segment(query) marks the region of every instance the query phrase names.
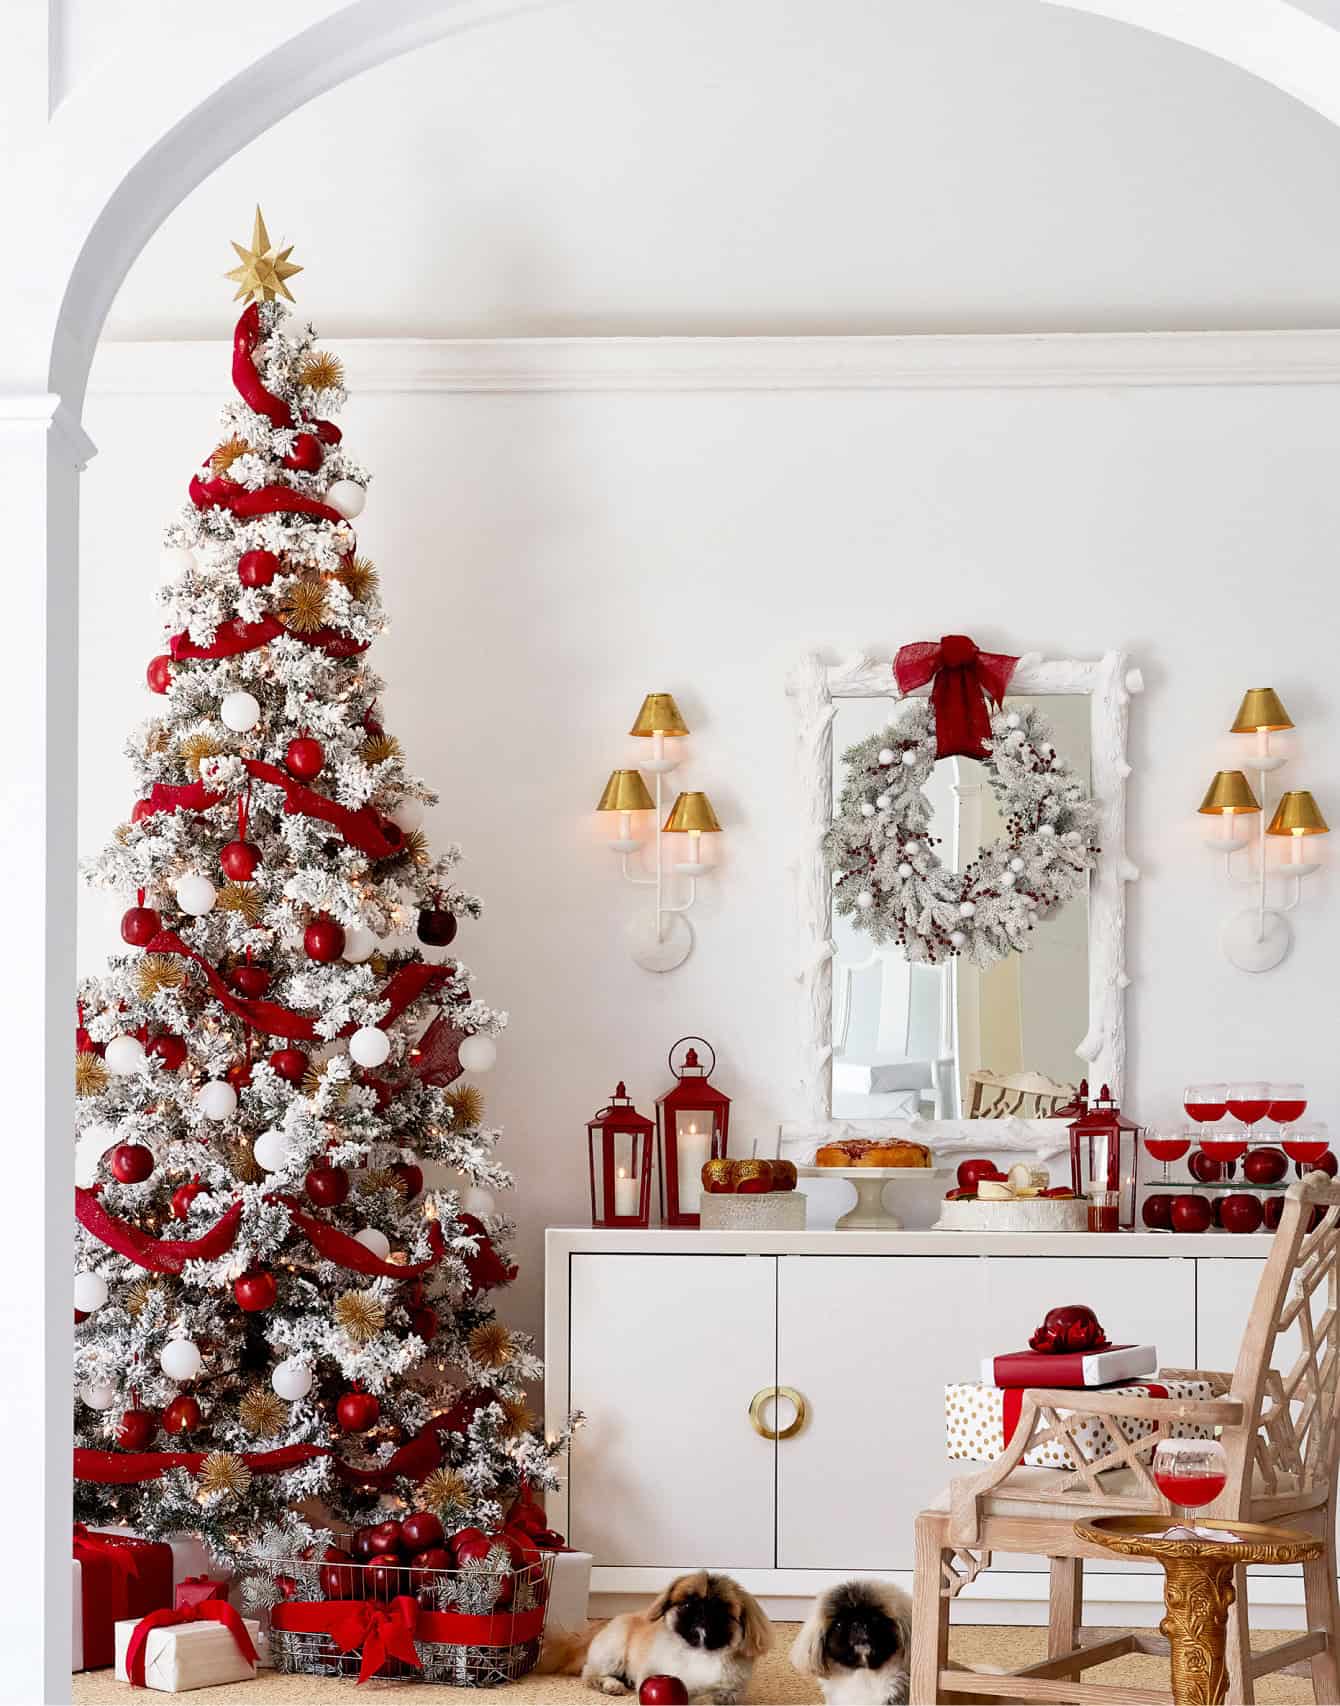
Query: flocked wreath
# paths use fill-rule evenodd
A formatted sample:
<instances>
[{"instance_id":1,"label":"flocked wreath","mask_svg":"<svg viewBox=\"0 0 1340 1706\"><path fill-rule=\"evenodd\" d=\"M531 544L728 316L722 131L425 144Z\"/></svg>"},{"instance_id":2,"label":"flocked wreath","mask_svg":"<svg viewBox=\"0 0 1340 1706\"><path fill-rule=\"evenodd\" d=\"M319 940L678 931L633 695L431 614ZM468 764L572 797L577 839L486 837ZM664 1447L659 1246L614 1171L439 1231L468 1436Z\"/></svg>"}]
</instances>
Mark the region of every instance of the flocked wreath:
<instances>
[{"instance_id":1,"label":"flocked wreath","mask_svg":"<svg viewBox=\"0 0 1340 1706\"><path fill-rule=\"evenodd\" d=\"M929 834L933 808L923 789L937 760L936 708L926 699L908 699L895 723L843 753L847 773L834 821L823 842L833 877L837 910L879 943L898 942L909 960L939 962L960 954L981 967L1027 947L1034 926L1084 890L1098 855L1098 809L1080 777L1056 751L1049 721L1032 706L994 710L981 758L1005 823L1005 836L983 848L961 872L945 867L936 850L940 839Z\"/></svg>"}]
</instances>

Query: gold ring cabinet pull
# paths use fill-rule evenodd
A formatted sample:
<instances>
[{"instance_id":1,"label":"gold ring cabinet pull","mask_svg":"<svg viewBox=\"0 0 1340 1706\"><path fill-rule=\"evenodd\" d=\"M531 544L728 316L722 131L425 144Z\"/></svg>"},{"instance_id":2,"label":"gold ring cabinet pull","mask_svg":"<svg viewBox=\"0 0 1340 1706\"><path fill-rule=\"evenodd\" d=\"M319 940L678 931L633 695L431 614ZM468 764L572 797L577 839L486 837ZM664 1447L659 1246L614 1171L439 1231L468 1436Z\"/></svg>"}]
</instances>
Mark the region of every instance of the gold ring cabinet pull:
<instances>
[{"instance_id":1,"label":"gold ring cabinet pull","mask_svg":"<svg viewBox=\"0 0 1340 1706\"><path fill-rule=\"evenodd\" d=\"M761 1389L756 1393L750 1405L749 1416L755 1431L764 1438L772 1441L790 1439L802 1429L807 1419L807 1404L803 1396L793 1387L780 1385ZM779 1429L769 1426L764 1419L764 1409L770 1402L789 1399L795 1410L794 1418L786 1426Z\"/></svg>"}]
</instances>

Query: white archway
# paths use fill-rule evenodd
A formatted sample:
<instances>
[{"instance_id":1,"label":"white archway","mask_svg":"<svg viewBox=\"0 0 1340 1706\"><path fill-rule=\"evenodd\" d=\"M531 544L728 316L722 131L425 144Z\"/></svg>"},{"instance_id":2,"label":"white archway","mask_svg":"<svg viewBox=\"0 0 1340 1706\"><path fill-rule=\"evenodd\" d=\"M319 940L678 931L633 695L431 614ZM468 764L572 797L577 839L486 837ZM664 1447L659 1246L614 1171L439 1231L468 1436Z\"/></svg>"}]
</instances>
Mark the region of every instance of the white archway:
<instances>
[{"instance_id":1,"label":"white archway","mask_svg":"<svg viewBox=\"0 0 1340 1706\"><path fill-rule=\"evenodd\" d=\"M159 0L151 46L133 39L49 115L45 0L13 0L31 29L11 31L0 77L0 127L11 161L0 182L10 238L24 256L0 330L0 465L9 567L10 705L25 735L8 753L0 874L11 899L6 1027L12 1083L6 1177L11 1212L4 1247L0 1321L8 1355L6 1405L12 1531L48 1536L43 1571L36 1571L28 1545L0 1571L0 1703L68 1700L69 1579L64 1535L69 1516L69 1405L70 999L74 978L75 753L78 473L93 452L79 424L88 370L108 306L149 235L209 172L304 102L376 65L457 32L559 4L562 0L297 0L237 20L232 12L194 10L187 28L176 0ZM1285 0L1047 0L1051 4L1125 23L1223 60L1340 124L1340 34ZM44 1279L47 1309L34 1305Z\"/></svg>"}]
</instances>

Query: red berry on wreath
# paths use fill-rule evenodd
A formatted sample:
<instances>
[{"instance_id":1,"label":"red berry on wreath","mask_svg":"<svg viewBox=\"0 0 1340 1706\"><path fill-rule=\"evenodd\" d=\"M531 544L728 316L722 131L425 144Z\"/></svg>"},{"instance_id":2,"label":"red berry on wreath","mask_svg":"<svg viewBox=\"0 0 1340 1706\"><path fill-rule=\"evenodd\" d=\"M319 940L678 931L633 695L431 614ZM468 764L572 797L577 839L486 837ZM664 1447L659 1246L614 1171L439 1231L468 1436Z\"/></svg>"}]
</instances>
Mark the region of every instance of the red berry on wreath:
<instances>
[{"instance_id":1,"label":"red berry on wreath","mask_svg":"<svg viewBox=\"0 0 1340 1706\"><path fill-rule=\"evenodd\" d=\"M263 1269L256 1269L243 1274L234 1282L234 1296L240 1308L249 1313L261 1312L271 1307L277 1298L277 1284L272 1273Z\"/></svg>"},{"instance_id":2,"label":"red berry on wreath","mask_svg":"<svg viewBox=\"0 0 1340 1706\"><path fill-rule=\"evenodd\" d=\"M304 934L304 946L307 957L319 963L329 963L341 957L345 946L345 931L335 920L323 915L308 925Z\"/></svg>"},{"instance_id":3,"label":"red berry on wreath","mask_svg":"<svg viewBox=\"0 0 1340 1706\"><path fill-rule=\"evenodd\" d=\"M419 940L430 946L448 946L454 939L457 932L457 920L451 912L443 908L425 908L420 911L418 920L417 933Z\"/></svg>"},{"instance_id":4,"label":"red berry on wreath","mask_svg":"<svg viewBox=\"0 0 1340 1706\"><path fill-rule=\"evenodd\" d=\"M290 741L286 750L285 763L291 774L301 780L311 780L318 776L325 762L324 749L318 741L309 736L301 735Z\"/></svg>"},{"instance_id":5,"label":"red berry on wreath","mask_svg":"<svg viewBox=\"0 0 1340 1706\"><path fill-rule=\"evenodd\" d=\"M339 1400L337 1406L337 1419L342 1430L349 1433L362 1432L374 1425L380 1414L379 1400L373 1394L360 1391L345 1393Z\"/></svg>"},{"instance_id":6,"label":"red berry on wreath","mask_svg":"<svg viewBox=\"0 0 1340 1706\"><path fill-rule=\"evenodd\" d=\"M321 465L324 453L320 439L314 434L300 433L294 438L290 451L283 457L283 464L286 468L307 473L315 472Z\"/></svg>"},{"instance_id":7,"label":"red berry on wreath","mask_svg":"<svg viewBox=\"0 0 1340 1706\"><path fill-rule=\"evenodd\" d=\"M238 562L238 575L243 585L249 588L257 588L269 585L274 579L280 568L280 560L275 554L266 550L258 549L245 552Z\"/></svg>"},{"instance_id":8,"label":"red berry on wreath","mask_svg":"<svg viewBox=\"0 0 1340 1706\"><path fill-rule=\"evenodd\" d=\"M147 1052L158 1059L167 1071L176 1071L185 1063L188 1051L184 1039L174 1034L164 1032L155 1037L148 1045Z\"/></svg>"},{"instance_id":9,"label":"red berry on wreath","mask_svg":"<svg viewBox=\"0 0 1340 1706\"><path fill-rule=\"evenodd\" d=\"M256 998L264 995L269 988L272 974L268 967L245 961L233 968L228 975L228 980L238 993L250 998Z\"/></svg>"},{"instance_id":10,"label":"red berry on wreath","mask_svg":"<svg viewBox=\"0 0 1340 1706\"><path fill-rule=\"evenodd\" d=\"M286 1048L274 1052L270 1057L269 1063L273 1070L285 1081L295 1085L302 1084L308 1065L308 1057L301 1051L295 1048Z\"/></svg>"},{"instance_id":11,"label":"red berry on wreath","mask_svg":"<svg viewBox=\"0 0 1340 1706\"><path fill-rule=\"evenodd\" d=\"M141 1452L151 1443L158 1428L158 1418L152 1410L136 1408L123 1413L118 1426L117 1443L123 1450Z\"/></svg>"},{"instance_id":12,"label":"red berry on wreath","mask_svg":"<svg viewBox=\"0 0 1340 1706\"><path fill-rule=\"evenodd\" d=\"M241 840L236 840L224 846L220 854L220 864L224 874L231 880L237 882L250 882L261 861L260 850L252 844Z\"/></svg>"},{"instance_id":13,"label":"red berry on wreath","mask_svg":"<svg viewBox=\"0 0 1340 1706\"><path fill-rule=\"evenodd\" d=\"M137 905L124 912L121 922L121 937L130 946L143 947L158 934L161 927L159 913L152 908Z\"/></svg>"},{"instance_id":14,"label":"red berry on wreath","mask_svg":"<svg viewBox=\"0 0 1340 1706\"><path fill-rule=\"evenodd\" d=\"M165 1408L162 1414L162 1427L167 1434L176 1435L189 1433L200 1425L201 1411L198 1400L189 1394L179 1394Z\"/></svg>"},{"instance_id":15,"label":"red berry on wreath","mask_svg":"<svg viewBox=\"0 0 1340 1706\"><path fill-rule=\"evenodd\" d=\"M112 1152L111 1169L116 1179L125 1184L136 1184L148 1179L155 1167L153 1153L145 1146L131 1143L119 1145Z\"/></svg>"},{"instance_id":16,"label":"red berry on wreath","mask_svg":"<svg viewBox=\"0 0 1340 1706\"><path fill-rule=\"evenodd\" d=\"M192 1202L205 1188L200 1179L197 1177L175 1189L171 1197L171 1210L175 1219L187 1219Z\"/></svg>"},{"instance_id":17,"label":"red berry on wreath","mask_svg":"<svg viewBox=\"0 0 1340 1706\"><path fill-rule=\"evenodd\" d=\"M159 694L167 694L171 684L171 657L167 654L160 654L152 659L146 669L146 681L151 690Z\"/></svg>"},{"instance_id":18,"label":"red berry on wreath","mask_svg":"<svg viewBox=\"0 0 1340 1706\"><path fill-rule=\"evenodd\" d=\"M343 1168L322 1163L308 1172L304 1182L304 1188L310 1201L317 1206L334 1207L344 1202L349 1195L350 1185L348 1174Z\"/></svg>"},{"instance_id":19,"label":"red berry on wreath","mask_svg":"<svg viewBox=\"0 0 1340 1706\"><path fill-rule=\"evenodd\" d=\"M423 1170L416 1163L398 1161L391 1164L389 1171L394 1174L401 1183L407 1200L411 1200L422 1192L424 1182Z\"/></svg>"}]
</instances>

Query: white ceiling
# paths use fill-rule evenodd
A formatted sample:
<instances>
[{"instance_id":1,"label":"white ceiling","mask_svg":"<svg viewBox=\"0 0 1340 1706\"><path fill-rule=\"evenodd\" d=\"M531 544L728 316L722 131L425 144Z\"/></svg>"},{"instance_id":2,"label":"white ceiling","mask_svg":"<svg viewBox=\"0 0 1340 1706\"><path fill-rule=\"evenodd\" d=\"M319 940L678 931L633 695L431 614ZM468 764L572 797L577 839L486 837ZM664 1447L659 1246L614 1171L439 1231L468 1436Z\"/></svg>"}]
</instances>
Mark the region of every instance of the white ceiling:
<instances>
[{"instance_id":1,"label":"white ceiling","mask_svg":"<svg viewBox=\"0 0 1340 1706\"><path fill-rule=\"evenodd\" d=\"M1138 31L1029 0L578 0L459 36L361 77L292 115L199 187L150 243L119 292L106 332L111 337L217 337L229 319L228 238L247 236L256 199L308 269L294 282L299 305L329 335L456 336L1314 326L1340 323L1340 130L1234 69Z\"/></svg>"}]
</instances>

